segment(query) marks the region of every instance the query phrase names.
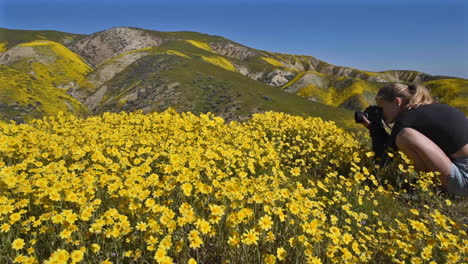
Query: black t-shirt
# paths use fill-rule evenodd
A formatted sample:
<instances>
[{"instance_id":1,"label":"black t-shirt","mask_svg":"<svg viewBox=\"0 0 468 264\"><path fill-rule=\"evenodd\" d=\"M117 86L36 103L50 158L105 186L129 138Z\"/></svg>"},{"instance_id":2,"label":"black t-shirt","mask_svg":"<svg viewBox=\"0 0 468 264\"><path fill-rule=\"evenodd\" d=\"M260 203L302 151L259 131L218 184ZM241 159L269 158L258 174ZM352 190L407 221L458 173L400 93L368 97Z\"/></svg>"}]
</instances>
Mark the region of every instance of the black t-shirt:
<instances>
[{"instance_id":1,"label":"black t-shirt","mask_svg":"<svg viewBox=\"0 0 468 264\"><path fill-rule=\"evenodd\" d=\"M404 128L412 128L423 134L430 139L444 151L447 156L456 152L466 144L468 144L468 120L464 113L457 109L448 105L442 104L430 104L428 105L423 105L413 109L400 113L392 130L391 137L392 144L395 148L396 135Z\"/></svg>"}]
</instances>

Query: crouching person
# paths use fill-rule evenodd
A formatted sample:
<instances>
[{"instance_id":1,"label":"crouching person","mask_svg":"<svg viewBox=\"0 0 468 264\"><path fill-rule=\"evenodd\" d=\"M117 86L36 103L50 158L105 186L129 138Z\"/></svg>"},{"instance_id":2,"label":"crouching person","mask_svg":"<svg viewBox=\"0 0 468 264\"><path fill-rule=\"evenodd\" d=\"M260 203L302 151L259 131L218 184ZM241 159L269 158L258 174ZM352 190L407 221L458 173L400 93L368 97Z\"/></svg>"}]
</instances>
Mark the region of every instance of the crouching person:
<instances>
[{"instance_id":1,"label":"crouching person","mask_svg":"<svg viewBox=\"0 0 468 264\"><path fill-rule=\"evenodd\" d=\"M440 180L444 189L453 194L463 196L468 196L468 120L464 113L450 105L435 103L429 92L423 85L409 85L394 83L380 89L376 97L377 106L371 106L362 113L356 112L356 121L362 124L369 129L371 135L373 148L383 165L388 160L384 150L388 147L392 147L401 151L414 162L415 170L425 172L439 172ZM388 124L394 123L390 136L383 127L382 120ZM380 113L381 119L377 118Z\"/></svg>"}]
</instances>

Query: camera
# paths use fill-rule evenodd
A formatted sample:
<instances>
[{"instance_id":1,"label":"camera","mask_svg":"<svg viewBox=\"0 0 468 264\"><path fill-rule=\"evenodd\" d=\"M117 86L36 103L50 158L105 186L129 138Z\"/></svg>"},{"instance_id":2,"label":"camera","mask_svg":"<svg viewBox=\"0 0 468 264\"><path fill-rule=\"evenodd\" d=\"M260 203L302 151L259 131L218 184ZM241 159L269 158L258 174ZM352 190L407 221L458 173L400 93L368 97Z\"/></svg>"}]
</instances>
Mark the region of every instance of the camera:
<instances>
[{"instance_id":1,"label":"camera","mask_svg":"<svg viewBox=\"0 0 468 264\"><path fill-rule=\"evenodd\" d=\"M356 124L357 123L363 123L364 121L364 117L368 119L371 123L378 124L382 122L383 116L382 108L377 106L369 106L362 112L356 111L354 116Z\"/></svg>"}]
</instances>

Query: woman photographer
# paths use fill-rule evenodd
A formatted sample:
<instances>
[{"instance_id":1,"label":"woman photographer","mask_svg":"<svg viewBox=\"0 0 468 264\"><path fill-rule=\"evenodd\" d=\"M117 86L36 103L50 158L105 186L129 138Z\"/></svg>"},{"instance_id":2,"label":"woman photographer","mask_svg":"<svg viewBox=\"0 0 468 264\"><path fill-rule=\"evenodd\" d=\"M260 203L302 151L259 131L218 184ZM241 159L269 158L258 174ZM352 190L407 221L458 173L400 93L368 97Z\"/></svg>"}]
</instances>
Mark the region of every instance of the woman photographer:
<instances>
[{"instance_id":1,"label":"woman photographer","mask_svg":"<svg viewBox=\"0 0 468 264\"><path fill-rule=\"evenodd\" d=\"M427 172L431 171L438 172L443 187L450 193L464 196L468 196L468 120L464 113L457 109L448 105L435 103L427 89L420 85L409 85L394 83L380 89L376 97L376 102L382 111L383 119L388 123L394 123L390 137L384 130L381 122L371 122L364 116L362 124L368 128L373 138L373 146L377 137L379 141L386 140L381 148L391 146L396 147L412 160L417 171Z\"/></svg>"}]
</instances>

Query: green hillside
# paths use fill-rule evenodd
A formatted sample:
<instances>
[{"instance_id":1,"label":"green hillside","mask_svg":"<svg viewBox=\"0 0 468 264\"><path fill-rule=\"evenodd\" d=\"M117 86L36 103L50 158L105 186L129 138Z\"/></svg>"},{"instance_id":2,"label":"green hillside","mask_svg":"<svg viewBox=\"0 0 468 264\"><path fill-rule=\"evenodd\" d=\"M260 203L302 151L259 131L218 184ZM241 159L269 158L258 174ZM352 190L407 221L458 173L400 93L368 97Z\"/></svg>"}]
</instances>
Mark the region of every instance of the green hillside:
<instances>
[{"instance_id":1,"label":"green hillside","mask_svg":"<svg viewBox=\"0 0 468 264\"><path fill-rule=\"evenodd\" d=\"M257 81L280 88L286 91L326 105L345 108L351 110L360 110L373 103L375 95L379 88L388 83L396 81L407 83L420 82L433 79L430 75L414 71L397 71L371 72L345 67L335 66L317 59L311 56L291 55L258 50L250 48L218 36L212 36L195 32L164 32L144 30L146 34L159 38L165 39L165 43L156 48L160 53L184 56L194 59L200 59L231 71L236 71ZM83 83L83 87L93 87L92 82ZM144 49L138 49L130 52L140 52ZM105 64L113 63L112 59ZM309 78L313 74L316 78ZM149 47L143 51L148 52ZM322 79L319 83L316 79Z\"/></svg>"},{"instance_id":2,"label":"green hillside","mask_svg":"<svg viewBox=\"0 0 468 264\"><path fill-rule=\"evenodd\" d=\"M270 111L276 111L305 116L320 116L326 119L335 121L342 126L351 126L349 121L352 116L351 112L346 110L327 106L287 93L275 88L256 81L207 61L200 56L193 59L178 55L161 54L162 48L153 50L155 54L143 57L110 80L105 85L107 91L102 100L96 108L97 113L122 110L133 111L142 108L147 111L159 111L172 107L179 111L190 111L194 113L212 112L227 119L236 119L236 117L246 117L256 112ZM187 56L197 56L192 53ZM170 45L171 50L175 47Z\"/></svg>"},{"instance_id":3,"label":"green hillside","mask_svg":"<svg viewBox=\"0 0 468 264\"><path fill-rule=\"evenodd\" d=\"M258 81L253 80L237 72L233 64L240 64L239 60L220 55L212 51L206 43L199 40L174 40L158 47L142 49L124 53L106 62L88 76L100 75L99 70L112 66L124 57L137 54L141 57L109 80L96 86L94 78L86 78L80 84L78 91L88 95L88 104L96 114L108 111L131 111L142 109L148 112L164 110L170 106L180 111L190 111L196 113L213 112L229 120L247 117L254 113L269 110L309 116L314 115L321 116L328 120L333 120L343 126L349 127L353 126L350 121L352 116L351 112L346 110L327 106L287 93Z\"/></svg>"}]
</instances>

